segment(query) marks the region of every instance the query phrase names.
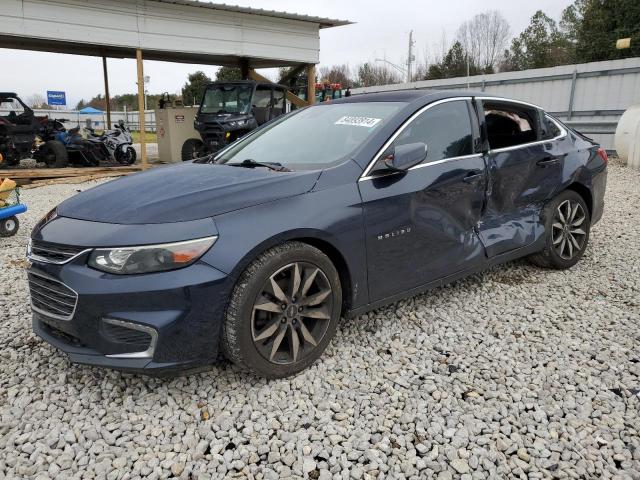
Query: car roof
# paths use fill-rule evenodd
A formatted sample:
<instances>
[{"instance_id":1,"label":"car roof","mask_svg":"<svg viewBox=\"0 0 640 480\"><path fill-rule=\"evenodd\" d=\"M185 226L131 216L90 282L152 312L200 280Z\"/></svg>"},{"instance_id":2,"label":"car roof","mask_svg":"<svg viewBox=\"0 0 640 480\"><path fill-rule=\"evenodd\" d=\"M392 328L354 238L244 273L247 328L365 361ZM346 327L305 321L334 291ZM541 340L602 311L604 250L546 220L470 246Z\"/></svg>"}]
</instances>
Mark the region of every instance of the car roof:
<instances>
[{"instance_id":1,"label":"car roof","mask_svg":"<svg viewBox=\"0 0 640 480\"><path fill-rule=\"evenodd\" d=\"M497 100L508 101L525 104L536 107L535 105L515 99L511 99L478 91L466 90L444 90L422 89L415 89L411 90L404 90L357 94L334 100L330 103L349 103L372 102L399 102L421 104L425 104L444 99L460 97L480 97Z\"/></svg>"},{"instance_id":2,"label":"car roof","mask_svg":"<svg viewBox=\"0 0 640 480\"><path fill-rule=\"evenodd\" d=\"M387 91L372 93L357 94L334 101L339 102L349 103L362 102L411 102L422 99L427 99L431 101L446 98L465 96L477 96L481 94L467 91L450 90L414 89L410 90Z\"/></svg>"}]
</instances>

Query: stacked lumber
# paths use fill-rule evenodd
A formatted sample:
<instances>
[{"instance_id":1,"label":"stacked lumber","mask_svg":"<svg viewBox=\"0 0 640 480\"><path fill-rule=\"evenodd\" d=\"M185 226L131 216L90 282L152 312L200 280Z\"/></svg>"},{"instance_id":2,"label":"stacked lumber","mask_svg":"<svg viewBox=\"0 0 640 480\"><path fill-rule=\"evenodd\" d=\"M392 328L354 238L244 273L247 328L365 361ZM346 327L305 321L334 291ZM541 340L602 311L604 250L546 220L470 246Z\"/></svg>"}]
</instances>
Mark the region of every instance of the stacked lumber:
<instances>
[{"instance_id":1,"label":"stacked lumber","mask_svg":"<svg viewBox=\"0 0 640 480\"><path fill-rule=\"evenodd\" d=\"M142 170L141 166L137 165L133 166L103 167L63 168L46 168L24 169L0 169L0 178L10 178L23 187L29 186L33 187L60 183L77 183L104 178L115 177L137 172Z\"/></svg>"}]
</instances>

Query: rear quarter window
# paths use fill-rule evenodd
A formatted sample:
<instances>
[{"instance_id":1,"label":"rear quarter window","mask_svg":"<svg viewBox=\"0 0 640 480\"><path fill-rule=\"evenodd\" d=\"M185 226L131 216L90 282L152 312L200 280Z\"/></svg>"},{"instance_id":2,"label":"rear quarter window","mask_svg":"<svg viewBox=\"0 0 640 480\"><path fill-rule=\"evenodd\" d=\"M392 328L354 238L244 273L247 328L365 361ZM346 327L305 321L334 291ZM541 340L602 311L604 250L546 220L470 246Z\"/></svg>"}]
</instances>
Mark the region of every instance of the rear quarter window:
<instances>
[{"instance_id":1,"label":"rear quarter window","mask_svg":"<svg viewBox=\"0 0 640 480\"><path fill-rule=\"evenodd\" d=\"M543 118L543 130L541 136L543 140L549 140L557 137L561 135L561 130L553 119L546 114Z\"/></svg>"}]
</instances>

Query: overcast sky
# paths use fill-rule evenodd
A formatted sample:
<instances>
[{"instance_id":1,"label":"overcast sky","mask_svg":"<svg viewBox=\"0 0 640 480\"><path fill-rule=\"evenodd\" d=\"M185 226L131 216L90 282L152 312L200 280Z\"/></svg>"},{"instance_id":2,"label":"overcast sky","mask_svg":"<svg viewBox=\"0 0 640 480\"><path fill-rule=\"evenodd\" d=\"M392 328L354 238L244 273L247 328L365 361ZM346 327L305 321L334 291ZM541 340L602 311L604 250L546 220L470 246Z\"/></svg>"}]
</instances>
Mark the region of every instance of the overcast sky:
<instances>
[{"instance_id":1,"label":"overcast sky","mask_svg":"<svg viewBox=\"0 0 640 480\"><path fill-rule=\"evenodd\" d=\"M226 0L230 4L350 20L356 25L321 30L321 44L320 59L321 65L341 64L346 63L352 66L381 57L395 63L405 61L409 31L413 30L416 43L416 56L421 62L426 52L432 54L439 50L443 37L450 43L460 23L478 13L492 9L499 10L510 23L512 35L518 34L527 26L532 15L540 8L557 21L563 9L573 2L569 0L537 0L528 2L509 0L446 0L375 0L361 1L329 0L315 1L285 0ZM46 95L47 90L66 90L68 104L73 107L81 98L88 99L103 91L101 58L0 49L0 91L17 91L25 100L34 94ZM150 93L178 93L186 80L187 74L201 69L214 79L216 67L145 61L145 74L151 76L149 88ZM120 59L108 59L111 95L136 92L136 72L134 60Z\"/></svg>"}]
</instances>

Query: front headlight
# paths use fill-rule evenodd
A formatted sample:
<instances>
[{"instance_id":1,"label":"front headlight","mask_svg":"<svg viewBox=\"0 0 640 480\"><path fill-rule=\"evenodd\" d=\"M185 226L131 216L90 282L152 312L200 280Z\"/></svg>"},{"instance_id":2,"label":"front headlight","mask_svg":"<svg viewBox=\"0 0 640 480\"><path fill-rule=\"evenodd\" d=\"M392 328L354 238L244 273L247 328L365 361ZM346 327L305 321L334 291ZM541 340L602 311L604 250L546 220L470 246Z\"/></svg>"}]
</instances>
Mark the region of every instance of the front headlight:
<instances>
[{"instance_id":1,"label":"front headlight","mask_svg":"<svg viewBox=\"0 0 640 480\"><path fill-rule=\"evenodd\" d=\"M218 237L214 236L200 239L164 244L126 247L105 248L95 249L91 254L88 261L90 267L109 273L120 274L139 274L172 270L188 266L195 262L214 244Z\"/></svg>"}]
</instances>

